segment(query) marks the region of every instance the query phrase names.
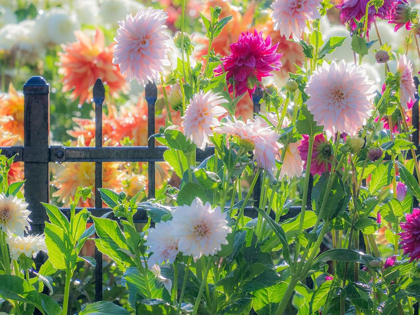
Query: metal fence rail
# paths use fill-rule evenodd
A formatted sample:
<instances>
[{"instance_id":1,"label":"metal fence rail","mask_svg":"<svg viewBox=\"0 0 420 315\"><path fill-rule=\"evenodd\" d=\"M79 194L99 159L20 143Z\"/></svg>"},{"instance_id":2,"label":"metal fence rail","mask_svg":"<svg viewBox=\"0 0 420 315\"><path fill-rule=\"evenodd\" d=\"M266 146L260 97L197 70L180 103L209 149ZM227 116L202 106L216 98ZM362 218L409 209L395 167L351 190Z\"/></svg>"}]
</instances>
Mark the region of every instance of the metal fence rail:
<instances>
[{"instance_id":1,"label":"metal fence rail","mask_svg":"<svg viewBox=\"0 0 420 315\"><path fill-rule=\"evenodd\" d=\"M95 207L87 209L95 216L100 216L111 209L102 207L102 202L98 188L102 187L102 162L148 162L148 198L155 198L155 162L164 161L163 154L167 147L155 147L155 140L152 136L155 132L155 105L157 98L157 86L150 82L145 89L145 96L148 106L148 145L136 147L102 147L102 106L105 99L105 91L102 81L98 78L93 89L93 100L95 104L95 147L84 148L76 147L50 146L50 128L49 85L43 77L36 76L29 79L23 87L24 99L24 146L0 147L1 153L9 158L16 155L15 160L24 162L25 190L25 198L31 211L32 229L34 233L43 233L45 223L48 219L46 212L41 203L50 203L50 183L49 162L95 162ZM96 249L95 256L97 263L95 271L95 297L97 301L102 300L102 254ZM419 154L419 119L418 94L412 110L413 126L417 130L413 135L413 141L417 148L417 154ZM214 154L214 148L210 147L203 150L197 150L197 160L201 161ZM258 88L253 96L254 112L259 112L259 102L262 97L262 90ZM140 208L134 218L136 223L147 222L147 213ZM259 204L260 182L257 182L254 193L254 205ZM255 214L253 207L246 207L246 214ZM292 207L289 216L295 214L301 207ZM306 207L311 208L311 194L309 193ZM62 208L64 212L69 213L69 208ZM417 87L419 83L416 77Z\"/></svg>"}]
</instances>

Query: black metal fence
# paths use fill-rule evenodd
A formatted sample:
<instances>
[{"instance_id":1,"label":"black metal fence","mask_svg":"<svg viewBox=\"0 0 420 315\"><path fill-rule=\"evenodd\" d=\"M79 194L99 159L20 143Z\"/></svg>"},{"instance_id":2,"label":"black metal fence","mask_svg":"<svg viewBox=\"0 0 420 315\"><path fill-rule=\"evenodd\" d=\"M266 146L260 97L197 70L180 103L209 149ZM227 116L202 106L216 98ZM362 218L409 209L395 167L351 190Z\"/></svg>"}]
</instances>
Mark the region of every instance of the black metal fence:
<instances>
[{"instance_id":1,"label":"black metal fence","mask_svg":"<svg viewBox=\"0 0 420 315\"><path fill-rule=\"evenodd\" d=\"M148 162L148 198L155 198L155 162L164 161L163 157L166 147L155 146L155 140L152 136L155 132L155 105L157 98L157 86L150 82L145 88L145 96L148 106L148 146L128 147L102 147L102 108L105 97L105 91L102 81L98 78L93 89L93 100L95 104L95 147L76 147L50 146L49 84L42 77L36 76L29 79L23 87L24 101L24 146L1 147L1 153L9 158L16 155L15 160L24 162L25 190L25 198L31 211L32 229L34 233L42 233L48 217L41 203L50 203L50 182L49 162L95 162L95 207L87 209L95 216L100 216L109 211L109 208L103 208L100 194L98 188L102 188L102 162ZM96 248L95 257L97 262L95 272L95 297L97 301L102 300L102 255ZM413 135L413 141L417 148L417 154L419 154L419 98L416 94L416 101L412 109L412 115L413 125L416 130ZM197 150L197 160L201 161L214 154L214 148L209 147L204 150ZM254 112L259 112L259 102L262 97L262 90L258 88L253 96ZM144 210L139 209L134 218L136 223L147 223L147 216ZM256 185L254 195L254 204L259 203L260 185ZM311 206L309 192L307 203L309 209ZM69 214L69 208L61 209ZM253 208L246 208L247 213ZM416 77L416 86L419 83Z\"/></svg>"}]
</instances>

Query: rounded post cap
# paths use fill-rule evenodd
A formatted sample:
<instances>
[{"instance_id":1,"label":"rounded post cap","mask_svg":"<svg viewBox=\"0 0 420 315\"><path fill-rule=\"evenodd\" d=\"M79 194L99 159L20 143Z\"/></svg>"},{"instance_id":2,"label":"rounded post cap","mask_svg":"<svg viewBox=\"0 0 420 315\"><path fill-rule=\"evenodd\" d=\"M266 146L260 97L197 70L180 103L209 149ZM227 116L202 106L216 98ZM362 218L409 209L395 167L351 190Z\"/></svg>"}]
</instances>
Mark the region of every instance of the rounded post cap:
<instances>
[{"instance_id":1,"label":"rounded post cap","mask_svg":"<svg viewBox=\"0 0 420 315\"><path fill-rule=\"evenodd\" d=\"M48 94L49 92L49 85L43 77L39 76L33 76L24 84L23 89L23 94Z\"/></svg>"}]
</instances>

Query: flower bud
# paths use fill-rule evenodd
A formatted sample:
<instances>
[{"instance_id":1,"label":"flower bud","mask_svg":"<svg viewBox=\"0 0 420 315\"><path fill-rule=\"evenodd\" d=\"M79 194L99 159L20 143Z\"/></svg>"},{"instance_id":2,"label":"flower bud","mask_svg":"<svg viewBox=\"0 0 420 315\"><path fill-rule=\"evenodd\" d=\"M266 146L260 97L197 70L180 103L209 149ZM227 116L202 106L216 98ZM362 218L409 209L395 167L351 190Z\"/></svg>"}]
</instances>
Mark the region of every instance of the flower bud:
<instances>
[{"instance_id":1,"label":"flower bud","mask_svg":"<svg viewBox=\"0 0 420 315\"><path fill-rule=\"evenodd\" d=\"M298 84L294 80L290 80L286 83L286 87L285 85L287 91L291 92L295 92L298 88Z\"/></svg>"},{"instance_id":2,"label":"flower bud","mask_svg":"<svg viewBox=\"0 0 420 315\"><path fill-rule=\"evenodd\" d=\"M386 261L384 265L384 269L386 269L390 267L394 266L395 262L396 262L397 258L396 256L393 256L389 257Z\"/></svg>"},{"instance_id":3,"label":"flower bud","mask_svg":"<svg viewBox=\"0 0 420 315\"><path fill-rule=\"evenodd\" d=\"M182 96L180 87L179 83L177 83L171 87L171 90L169 96L169 101L171 105L172 109L173 109L176 111L178 111L182 105Z\"/></svg>"},{"instance_id":4,"label":"flower bud","mask_svg":"<svg viewBox=\"0 0 420 315\"><path fill-rule=\"evenodd\" d=\"M398 0L396 4L395 5L395 10L392 15L391 18L391 22L398 24L405 24L410 21L412 14L411 10L412 11L410 6L406 0Z\"/></svg>"},{"instance_id":5,"label":"flower bud","mask_svg":"<svg viewBox=\"0 0 420 315\"><path fill-rule=\"evenodd\" d=\"M382 261L377 260L373 260L371 261L370 261L368 265L369 265L370 268L381 268L383 264Z\"/></svg>"},{"instance_id":6,"label":"flower bud","mask_svg":"<svg viewBox=\"0 0 420 315\"><path fill-rule=\"evenodd\" d=\"M374 162L378 160L382 157L383 153L382 149L380 148L370 148L368 152L368 157L370 161Z\"/></svg>"},{"instance_id":7,"label":"flower bud","mask_svg":"<svg viewBox=\"0 0 420 315\"><path fill-rule=\"evenodd\" d=\"M377 62L381 64L383 63L387 63L390 59L390 57L387 51L383 50L380 50L376 52L375 57Z\"/></svg>"},{"instance_id":8,"label":"flower bud","mask_svg":"<svg viewBox=\"0 0 420 315\"><path fill-rule=\"evenodd\" d=\"M350 148L350 152L354 154L355 154L359 153L362 148L363 147L365 142L364 139L356 138L349 138L351 137L347 138L346 143Z\"/></svg>"},{"instance_id":9,"label":"flower bud","mask_svg":"<svg viewBox=\"0 0 420 315\"><path fill-rule=\"evenodd\" d=\"M191 39L191 38L187 33L177 32L175 35L173 40L176 47L182 51L183 51L189 54L191 53L193 49L193 45ZM181 37L183 37L182 34L184 34L184 39ZM182 44L182 40L183 42L183 47Z\"/></svg>"},{"instance_id":10,"label":"flower bud","mask_svg":"<svg viewBox=\"0 0 420 315\"><path fill-rule=\"evenodd\" d=\"M250 141L237 136L234 137L234 142L238 144L244 151L245 152L253 151L255 149L255 145L254 143Z\"/></svg>"},{"instance_id":11,"label":"flower bud","mask_svg":"<svg viewBox=\"0 0 420 315\"><path fill-rule=\"evenodd\" d=\"M396 192L397 190L396 194L397 200L401 202L405 199L407 192L407 187L404 183L400 182L397 183Z\"/></svg>"}]
</instances>

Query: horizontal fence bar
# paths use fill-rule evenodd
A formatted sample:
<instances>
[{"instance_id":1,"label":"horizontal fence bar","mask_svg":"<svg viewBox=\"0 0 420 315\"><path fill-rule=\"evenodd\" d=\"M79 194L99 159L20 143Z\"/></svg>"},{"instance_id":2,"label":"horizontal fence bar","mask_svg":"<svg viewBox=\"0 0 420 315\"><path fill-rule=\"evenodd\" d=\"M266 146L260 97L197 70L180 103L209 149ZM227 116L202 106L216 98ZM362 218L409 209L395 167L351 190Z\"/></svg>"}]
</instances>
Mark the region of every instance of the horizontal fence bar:
<instances>
[{"instance_id":1,"label":"horizontal fence bar","mask_svg":"<svg viewBox=\"0 0 420 315\"><path fill-rule=\"evenodd\" d=\"M164 152L169 148L162 146L163 147L150 148L145 146L139 147L105 147L101 148L89 147L71 147L53 146L49 148L48 158L48 162L57 162L61 163L66 162L143 162L156 161L154 162L164 161L163 156ZM14 147L0 147L1 153L9 158L16 154L15 161L35 161L38 159L35 152L31 151L30 154L25 156L25 148L22 146L18 146ZM201 161L214 154L214 147L209 147L204 150L197 150L196 157L197 161ZM42 154L39 158L43 158Z\"/></svg>"}]
</instances>

